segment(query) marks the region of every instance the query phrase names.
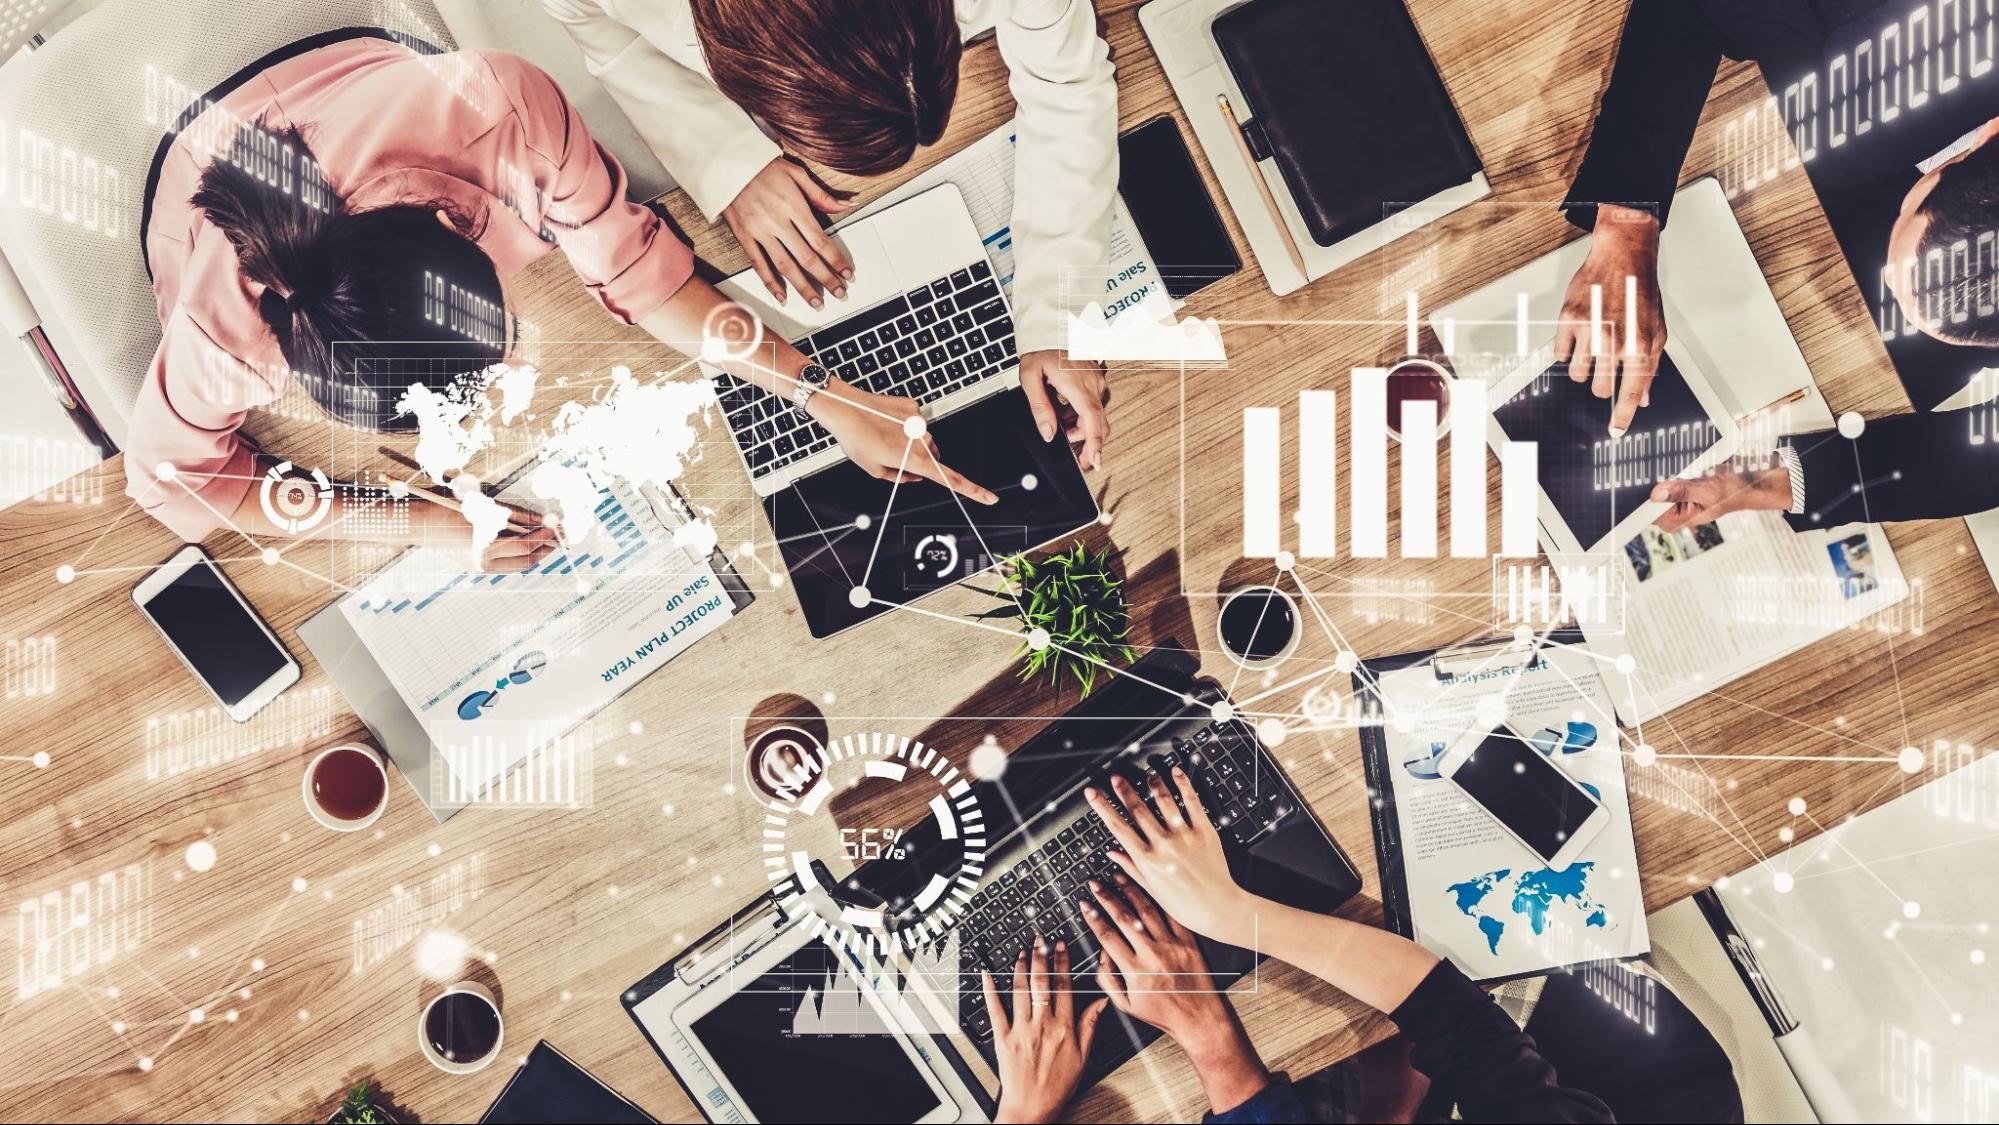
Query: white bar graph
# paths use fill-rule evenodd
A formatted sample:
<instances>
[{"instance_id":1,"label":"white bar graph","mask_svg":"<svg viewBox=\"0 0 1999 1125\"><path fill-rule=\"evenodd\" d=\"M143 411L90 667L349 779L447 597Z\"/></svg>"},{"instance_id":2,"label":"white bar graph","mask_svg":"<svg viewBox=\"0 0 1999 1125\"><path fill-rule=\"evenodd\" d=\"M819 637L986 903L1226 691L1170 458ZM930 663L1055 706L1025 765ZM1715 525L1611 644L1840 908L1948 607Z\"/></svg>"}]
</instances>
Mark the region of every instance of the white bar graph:
<instances>
[{"instance_id":1,"label":"white bar graph","mask_svg":"<svg viewBox=\"0 0 1999 1125\"><path fill-rule=\"evenodd\" d=\"M1337 479L1338 421L1336 392L1329 390L1306 390L1299 394L1298 466L1299 482L1299 556L1311 558L1329 558L1338 555L1337 512Z\"/></svg>"},{"instance_id":2,"label":"white bar graph","mask_svg":"<svg viewBox=\"0 0 1999 1125\"><path fill-rule=\"evenodd\" d=\"M1280 489L1281 465L1281 411L1276 408L1248 408L1243 411L1243 548L1245 556L1253 558L1274 557L1282 546Z\"/></svg>"},{"instance_id":3,"label":"white bar graph","mask_svg":"<svg viewBox=\"0 0 1999 1125\"><path fill-rule=\"evenodd\" d=\"M1413 399L1403 405L1401 421L1401 552L1403 558L1435 558L1437 553L1437 513L1438 499L1437 462L1437 402Z\"/></svg>"},{"instance_id":4,"label":"white bar graph","mask_svg":"<svg viewBox=\"0 0 1999 1125\"><path fill-rule=\"evenodd\" d=\"M1480 378L1464 378L1452 383L1450 407L1450 480L1451 514L1450 553L1454 558L1486 557L1487 468L1485 435L1489 385Z\"/></svg>"},{"instance_id":5,"label":"white bar graph","mask_svg":"<svg viewBox=\"0 0 1999 1125\"><path fill-rule=\"evenodd\" d=\"M1387 444L1387 369L1378 368L1357 368L1352 371L1350 406L1350 430L1351 440L1349 474L1351 493L1350 554L1356 558L1381 558L1387 555L1386 513L1387 497L1386 448Z\"/></svg>"},{"instance_id":6,"label":"white bar graph","mask_svg":"<svg viewBox=\"0 0 1999 1125\"><path fill-rule=\"evenodd\" d=\"M1501 555L1508 557L1534 557L1537 551L1536 540L1538 500L1538 442L1510 442L1501 446Z\"/></svg>"},{"instance_id":7,"label":"white bar graph","mask_svg":"<svg viewBox=\"0 0 1999 1125\"><path fill-rule=\"evenodd\" d=\"M1461 558L1536 556L1538 528L1538 444L1503 441L1500 446L1500 550L1492 553L1487 545L1489 485L1486 457L1489 387L1482 380L1464 379L1452 383L1449 405L1450 555ZM1357 368L1350 382L1348 464L1349 557L1358 559L1388 557L1388 371L1378 368ZM1338 394L1332 390L1301 390L1297 414L1297 554L1306 558L1336 558L1339 544ZM1400 511L1400 557L1436 558L1440 552L1439 403L1424 398L1402 403ZM1283 408L1250 407L1243 409L1243 554L1250 558L1275 558L1287 548L1283 507Z\"/></svg>"}]
</instances>

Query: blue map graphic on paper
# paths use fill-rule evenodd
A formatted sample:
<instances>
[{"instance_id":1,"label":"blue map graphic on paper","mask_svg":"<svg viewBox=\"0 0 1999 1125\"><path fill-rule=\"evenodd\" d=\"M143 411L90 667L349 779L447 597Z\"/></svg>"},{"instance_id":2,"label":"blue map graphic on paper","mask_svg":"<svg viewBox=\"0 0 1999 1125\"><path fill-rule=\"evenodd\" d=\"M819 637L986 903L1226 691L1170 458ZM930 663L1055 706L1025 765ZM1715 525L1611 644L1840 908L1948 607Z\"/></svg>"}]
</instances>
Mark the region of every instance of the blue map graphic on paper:
<instances>
[{"instance_id":1,"label":"blue map graphic on paper","mask_svg":"<svg viewBox=\"0 0 1999 1125\"><path fill-rule=\"evenodd\" d=\"M1502 868L1447 887L1458 911L1475 921L1487 942L1489 952L1497 954L1509 921L1524 918L1535 936L1544 933L1549 923L1551 911L1576 913L1585 927L1604 928L1607 924L1607 910L1593 898L1588 882L1596 864L1585 860L1559 872L1548 868L1517 872Z\"/></svg>"}]
</instances>

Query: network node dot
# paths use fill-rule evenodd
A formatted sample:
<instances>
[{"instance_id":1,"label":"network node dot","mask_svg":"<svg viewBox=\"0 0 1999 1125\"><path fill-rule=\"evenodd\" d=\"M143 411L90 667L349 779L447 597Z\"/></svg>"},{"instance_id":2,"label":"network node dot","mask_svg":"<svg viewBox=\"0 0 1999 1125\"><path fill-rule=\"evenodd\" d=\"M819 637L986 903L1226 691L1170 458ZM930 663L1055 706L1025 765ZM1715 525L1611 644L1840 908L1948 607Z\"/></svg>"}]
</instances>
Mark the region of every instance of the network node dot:
<instances>
[{"instance_id":1,"label":"network node dot","mask_svg":"<svg viewBox=\"0 0 1999 1125\"><path fill-rule=\"evenodd\" d=\"M1357 656L1353 651L1343 649L1336 653L1334 663L1336 670L1343 674L1350 674L1357 665Z\"/></svg>"},{"instance_id":2,"label":"network node dot","mask_svg":"<svg viewBox=\"0 0 1999 1125\"><path fill-rule=\"evenodd\" d=\"M1925 758L1923 751L1919 748L1912 746L1906 746L1900 750L1897 756L1897 764L1904 773L1915 774L1920 772L1924 766Z\"/></svg>"},{"instance_id":3,"label":"network node dot","mask_svg":"<svg viewBox=\"0 0 1999 1125\"><path fill-rule=\"evenodd\" d=\"M1865 419L1858 413L1849 411L1841 414L1837 421L1837 428L1839 433L1850 440L1858 438L1864 431L1866 424Z\"/></svg>"},{"instance_id":4,"label":"network node dot","mask_svg":"<svg viewBox=\"0 0 1999 1125\"><path fill-rule=\"evenodd\" d=\"M73 565L65 564L58 567L56 571L57 581L61 584L68 584L74 581L77 573Z\"/></svg>"},{"instance_id":5,"label":"network node dot","mask_svg":"<svg viewBox=\"0 0 1999 1125\"><path fill-rule=\"evenodd\" d=\"M1634 749L1632 757L1633 763L1640 768L1649 768L1657 761L1657 751L1652 745L1641 743Z\"/></svg>"},{"instance_id":6,"label":"network node dot","mask_svg":"<svg viewBox=\"0 0 1999 1125\"><path fill-rule=\"evenodd\" d=\"M1794 797L1789 800L1787 807L1791 816L1795 817L1805 815L1808 806L1803 797Z\"/></svg>"},{"instance_id":7,"label":"network node dot","mask_svg":"<svg viewBox=\"0 0 1999 1125\"><path fill-rule=\"evenodd\" d=\"M1027 642L1030 648L1036 651L1045 650L1052 642L1052 637L1046 629L1037 627L1029 632L1027 636Z\"/></svg>"},{"instance_id":8,"label":"network node dot","mask_svg":"<svg viewBox=\"0 0 1999 1125\"><path fill-rule=\"evenodd\" d=\"M161 461L155 465L155 476L162 481L173 481L177 474L177 467L171 461Z\"/></svg>"},{"instance_id":9,"label":"network node dot","mask_svg":"<svg viewBox=\"0 0 1999 1125\"><path fill-rule=\"evenodd\" d=\"M927 426L923 418L919 415L913 415L904 419L902 426L905 436L915 441L923 438L927 431Z\"/></svg>"},{"instance_id":10,"label":"network node dot","mask_svg":"<svg viewBox=\"0 0 1999 1125\"><path fill-rule=\"evenodd\" d=\"M213 868L217 860L217 853L213 844L206 840L201 840L190 844L186 850L185 861L188 868L195 872L205 872Z\"/></svg>"},{"instance_id":11,"label":"network node dot","mask_svg":"<svg viewBox=\"0 0 1999 1125\"><path fill-rule=\"evenodd\" d=\"M1234 718L1235 710L1232 704L1225 700L1215 702L1210 709L1212 718L1216 722L1226 723Z\"/></svg>"},{"instance_id":12,"label":"network node dot","mask_svg":"<svg viewBox=\"0 0 1999 1125\"><path fill-rule=\"evenodd\" d=\"M305 879L301 877L295 878L292 882L292 890L296 893L303 893L307 888L307 883Z\"/></svg>"},{"instance_id":13,"label":"network node dot","mask_svg":"<svg viewBox=\"0 0 1999 1125\"><path fill-rule=\"evenodd\" d=\"M1028 491L1033 491L1038 488L1038 478L1035 474L1029 473L1022 476L1020 483L1023 490Z\"/></svg>"},{"instance_id":14,"label":"network node dot","mask_svg":"<svg viewBox=\"0 0 1999 1125\"><path fill-rule=\"evenodd\" d=\"M1621 654L1614 660L1614 667L1619 674L1628 676L1634 674L1636 667L1635 658L1629 654Z\"/></svg>"},{"instance_id":15,"label":"network node dot","mask_svg":"<svg viewBox=\"0 0 1999 1125\"><path fill-rule=\"evenodd\" d=\"M195 1008L189 1012L188 1020L192 1024L199 1024L204 1022L205 1018L205 1011L200 1008Z\"/></svg>"},{"instance_id":16,"label":"network node dot","mask_svg":"<svg viewBox=\"0 0 1999 1125\"><path fill-rule=\"evenodd\" d=\"M32 757L32 764L38 769L46 769L50 764L51 759L49 753L45 751L37 751Z\"/></svg>"},{"instance_id":17,"label":"network node dot","mask_svg":"<svg viewBox=\"0 0 1999 1125\"><path fill-rule=\"evenodd\" d=\"M395 479L390 482L387 491L392 499L403 499L409 497L410 491L408 481L401 479Z\"/></svg>"},{"instance_id":18,"label":"network node dot","mask_svg":"<svg viewBox=\"0 0 1999 1125\"><path fill-rule=\"evenodd\" d=\"M1794 888L1794 879L1790 872L1780 872L1775 873L1772 879L1773 890L1780 894L1787 894Z\"/></svg>"},{"instance_id":19,"label":"network node dot","mask_svg":"<svg viewBox=\"0 0 1999 1125\"><path fill-rule=\"evenodd\" d=\"M143 1072L149 1072L153 1069L154 1061L151 1057L141 1057L138 1061L138 1068Z\"/></svg>"},{"instance_id":20,"label":"network node dot","mask_svg":"<svg viewBox=\"0 0 1999 1125\"><path fill-rule=\"evenodd\" d=\"M1920 917L1921 911L1921 907L1917 902L1911 901L1903 902L1902 913L1905 918L1909 920L1915 920Z\"/></svg>"},{"instance_id":21,"label":"network node dot","mask_svg":"<svg viewBox=\"0 0 1999 1125\"><path fill-rule=\"evenodd\" d=\"M1791 843L1795 837L1795 832L1790 826L1784 826L1779 829L1777 834L1780 842L1787 844Z\"/></svg>"},{"instance_id":22,"label":"network node dot","mask_svg":"<svg viewBox=\"0 0 1999 1125\"><path fill-rule=\"evenodd\" d=\"M870 605L872 599L870 591L864 586L855 586L850 591L849 598L850 604L856 608L865 608Z\"/></svg>"},{"instance_id":23,"label":"network node dot","mask_svg":"<svg viewBox=\"0 0 1999 1125\"><path fill-rule=\"evenodd\" d=\"M1970 951L1969 956L1970 962L1974 965L1981 965L1985 963L1986 955L1984 950L1980 948L1975 948Z\"/></svg>"},{"instance_id":24,"label":"network node dot","mask_svg":"<svg viewBox=\"0 0 1999 1125\"><path fill-rule=\"evenodd\" d=\"M1275 747L1282 744L1288 735L1288 730L1280 719L1273 718L1267 718L1258 723L1257 732L1262 742L1271 747Z\"/></svg>"},{"instance_id":25,"label":"network node dot","mask_svg":"<svg viewBox=\"0 0 1999 1125\"><path fill-rule=\"evenodd\" d=\"M1529 644L1533 641L1535 634L1531 626L1522 625L1517 627L1514 633L1515 644Z\"/></svg>"},{"instance_id":26,"label":"network node dot","mask_svg":"<svg viewBox=\"0 0 1999 1125\"><path fill-rule=\"evenodd\" d=\"M996 780L1004 774L1008 760L1006 752L994 742L987 741L974 748L970 758L970 766L973 776L980 780Z\"/></svg>"},{"instance_id":27,"label":"network node dot","mask_svg":"<svg viewBox=\"0 0 1999 1125\"><path fill-rule=\"evenodd\" d=\"M267 565L276 565L280 560L280 553L275 547L266 547L261 552L261 559Z\"/></svg>"},{"instance_id":28,"label":"network node dot","mask_svg":"<svg viewBox=\"0 0 1999 1125\"><path fill-rule=\"evenodd\" d=\"M1274 561L1276 568L1281 572L1289 572L1293 570L1296 564L1295 554L1287 550L1280 550L1275 556Z\"/></svg>"},{"instance_id":29,"label":"network node dot","mask_svg":"<svg viewBox=\"0 0 1999 1125\"><path fill-rule=\"evenodd\" d=\"M856 516L853 522L856 529L861 530L866 530L872 526L872 517L864 512Z\"/></svg>"}]
</instances>

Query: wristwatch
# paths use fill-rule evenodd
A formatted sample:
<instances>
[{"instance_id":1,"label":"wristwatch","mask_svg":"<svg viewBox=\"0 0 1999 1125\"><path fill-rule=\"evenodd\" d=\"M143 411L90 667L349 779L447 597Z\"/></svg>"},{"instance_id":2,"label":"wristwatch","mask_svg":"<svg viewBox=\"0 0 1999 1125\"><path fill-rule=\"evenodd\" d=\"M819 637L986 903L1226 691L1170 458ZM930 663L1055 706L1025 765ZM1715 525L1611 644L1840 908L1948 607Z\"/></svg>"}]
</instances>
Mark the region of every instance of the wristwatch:
<instances>
[{"instance_id":1,"label":"wristwatch","mask_svg":"<svg viewBox=\"0 0 1999 1125\"><path fill-rule=\"evenodd\" d=\"M825 367L815 362L808 362L794 377L794 386L790 396L793 408L803 415L807 403L811 397L826 387L830 382L831 374Z\"/></svg>"}]
</instances>

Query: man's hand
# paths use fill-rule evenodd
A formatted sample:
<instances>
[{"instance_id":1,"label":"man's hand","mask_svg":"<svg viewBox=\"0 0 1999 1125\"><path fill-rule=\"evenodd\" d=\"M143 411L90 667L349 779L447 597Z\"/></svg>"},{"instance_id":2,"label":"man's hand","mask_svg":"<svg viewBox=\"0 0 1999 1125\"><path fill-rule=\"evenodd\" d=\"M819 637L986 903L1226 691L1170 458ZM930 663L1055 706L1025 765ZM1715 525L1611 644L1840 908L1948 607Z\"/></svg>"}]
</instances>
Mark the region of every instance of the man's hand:
<instances>
[{"instance_id":1,"label":"man's hand","mask_svg":"<svg viewBox=\"0 0 1999 1125\"><path fill-rule=\"evenodd\" d=\"M1649 403L1648 391L1667 337L1657 276L1659 221L1648 213L1608 204L1599 206L1589 255L1569 283L1554 344L1555 359L1569 363L1569 377L1576 382L1588 381L1596 398L1616 398L1607 432L1618 437L1628 430L1638 408Z\"/></svg>"},{"instance_id":2,"label":"man's hand","mask_svg":"<svg viewBox=\"0 0 1999 1125\"><path fill-rule=\"evenodd\" d=\"M808 399L807 410L831 432L846 455L870 475L883 480L913 481L919 478L932 480L983 505L997 504L997 495L942 464L934 439L923 426L918 404L911 399L879 395L860 390L836 379ZM917 419L919 436L911 437L909 419Z\"/></svg>"},{"instance_id":3,"label":"man's hand","mask_svg":"<svg viewBox=\"0 0 1999 1125\"><path fill-rule=\"evenodd\" d=\"M1108 1001L1097 999L1077 1017L1069 973L1070 955L1064 942L1049 948L1039 936L1032 952L1021 950L1012 976L1012 1004L1010 1012L1001 1006L998 989L990 972L981 973L985 1001L992 1026L1001 1086L997 1122L1046 1122L1058 1120L1080 1081L1098 1023Z\"/></svg>"},{"instance_id":4,"label":"man's hand","mask_svg":"<svg viewBox=\"0 0 1999 1125\"><path fill-rule=\"evenodd\" d=\"M1172 790L1156 771L1147 778L1157 815L1125 777L1114 774L1111 783L1116 802L1094 787L1086 791L1088 801L1120 846L1107 855L1157 901L1166 912L1197 933L1234 945L1247 946L1253 941L1254 899L1234 881L1218 834L1204 809L1192 781L1182 769L1174 767ZM1120 806L1130 814L1130 824L1118 813Z\"/></svg>"},{"instance_id":5,"label":"man's hand","mask_svg":"<svg viewBox=\"0 0 1999 1125\"><path fill-rule=\"evenodd\" d=\"M1041 350L1020 355L1020 380L1044 441L1052 441L1059 430L1070 442L1083 444L1078 462L1086 469L1099 469L1103 461L1102 446L1109 433L1106 410L1110 395L1104 365L1099 362L1072 360L1059 350Z\"/></svg>"},{"instance_id":6,"label":"man's hand","mask_svg":"<svg viewBox=\"0 0 1999 1125\"><path fill-rule=\"evenodd\" d=\"M1730 512L1746 510L1787 511L1793 503L1788 469L1781 464L1744 473L1729 464L1724 464L1697 478L1664 480L1655 485L1650 494L1652 501L1671 503L1673 507L1654 521L1659 528L1669 532L1712 521Z\"/></svg>"},{"instance_id":7,"label":"man's hand","mask_svg":"<svg viewBox=\"0 0 1999 1125\"><path fill-rule=\"evenodd\" d=\"M826 289L844 298L847 281L853 277L853 264L843 248L821 228L816 211L836 216L853 206L820 186L805 168L780 155L756 174L721 213L775 301L785 300L787 279L815 309L821 307Z\"/></svg>"}]
</instances>

